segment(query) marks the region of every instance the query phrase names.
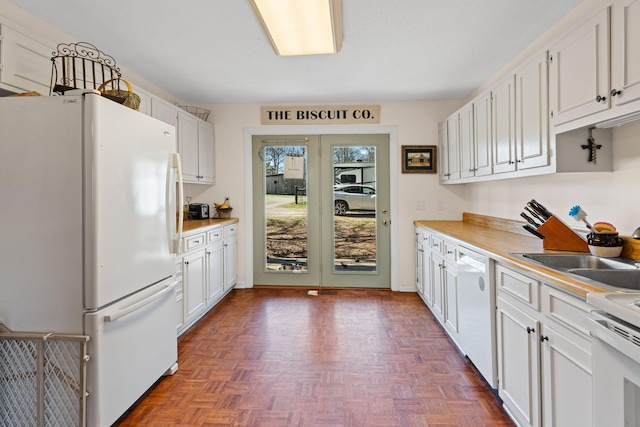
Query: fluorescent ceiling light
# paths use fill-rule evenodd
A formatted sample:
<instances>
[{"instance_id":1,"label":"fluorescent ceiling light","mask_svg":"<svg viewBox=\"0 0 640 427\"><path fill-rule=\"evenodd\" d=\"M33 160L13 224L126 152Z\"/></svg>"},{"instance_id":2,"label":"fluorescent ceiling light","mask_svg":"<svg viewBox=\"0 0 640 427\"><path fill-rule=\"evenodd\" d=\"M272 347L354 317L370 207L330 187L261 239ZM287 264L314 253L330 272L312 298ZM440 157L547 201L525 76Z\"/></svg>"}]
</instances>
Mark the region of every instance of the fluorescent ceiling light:
<instances>
[{"instance_id":1,"label":"fluorescent ceiling light","mask_svg":"<svg viewBox=\"0 0 640 427\"><path fill-rule=\"evenodd\" d=\"M276 53L282 56L322 54L336 53L341 50L342 40L341 9L340 0L250 0L252 5L266 32Z\"/></svg>"}]
</instances>

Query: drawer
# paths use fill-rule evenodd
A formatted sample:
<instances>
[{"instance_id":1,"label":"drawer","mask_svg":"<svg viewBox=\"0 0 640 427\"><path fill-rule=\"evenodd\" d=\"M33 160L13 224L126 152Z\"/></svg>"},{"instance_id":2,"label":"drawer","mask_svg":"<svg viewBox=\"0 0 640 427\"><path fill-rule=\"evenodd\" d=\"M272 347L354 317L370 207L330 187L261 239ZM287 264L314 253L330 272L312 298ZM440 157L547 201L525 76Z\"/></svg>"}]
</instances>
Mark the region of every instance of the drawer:
<instances>
[{"instance_id":1,"label":"drawer","mask_svg":"<svg viewBox=\"0 0 640 427\"><path fill-rule=\"evenodd\" d=\"M589 330L583 326L583 316L593 308L584 301L546 285L543 285L541 294L542 296L542 312L548 317L558 322L569 329L587 336L589 336Z\"/></svg>"},{"instance_id":2,"label":"drawer","mask_svg":"<svg viewBox=\"0 0 640 427\"><path fill-rule=\"evenodd\" d=\"M183 247L185 252L198 248L205 245L205 233L200 233L202 234L197 234L183 239Z\"/></svg>"},{"instance_id":3,"label":"drawer","mask_svg":"<svg viewBox=\"0 0 640 427\"><path fill-rule=\"evenodd\" d=\"M541 283L537 280L508 268L502 265L496 265L496 286L499 293L509 295L517 300L523 302L538 311L540 308L540 291Z\"/></svg>"},{"instance_id":4,"label":"drawer","mask_svg":"<svg viewBox=\"0 0 640 427\"><path fill-rule=\"evenodd\" d=\"M457 261L458 257L458 251L457 244L454 243L446 240L444 240L443 243L443 253L446 259L450 261L455 263Z\"/></svg>"},{"instance_id":5,"label":"drawer","mask_svg":"<svg viewBox=\"0 0 640 427\"><path fill-rule=\"evenodd\" d=\"M207 242L210 243L215 241L220 240L223 238L223 229L221 228L216 228L216 229L208 231L207 234Z\"/></svg>"},{"instance_id":6,"label":"drawer","mask_svg":"<svg viewBox=\"0 0 640 427\"><path fill-rule=\"evenodd\" d=\"M442 254L444 254L444 240L441 238L435 235L433 235L431 239L431 245L432 251Z\"/></svg>"},{"instance_id":7,"label":"drawer","mask_svg":"<svg viewBox=\"0 0 640 427\"><path fill-rule=\"evenodd\" d=\"M422 244L426 247L431 248L431 240L432 234L425 230L423 230L421 234L422 240Z\"/></svg>"},{"instance_id":8,"label":"drawer","mask_svg":"<svg viewBox=\"0 0 640 427\"><path fill-rule=\"evenodd\" d=\"M224 227L223 233L223 237L228 237L233 236L237 234L237 225L235 224L231 225L229 225Z\"/></svg>"}]
</instances>

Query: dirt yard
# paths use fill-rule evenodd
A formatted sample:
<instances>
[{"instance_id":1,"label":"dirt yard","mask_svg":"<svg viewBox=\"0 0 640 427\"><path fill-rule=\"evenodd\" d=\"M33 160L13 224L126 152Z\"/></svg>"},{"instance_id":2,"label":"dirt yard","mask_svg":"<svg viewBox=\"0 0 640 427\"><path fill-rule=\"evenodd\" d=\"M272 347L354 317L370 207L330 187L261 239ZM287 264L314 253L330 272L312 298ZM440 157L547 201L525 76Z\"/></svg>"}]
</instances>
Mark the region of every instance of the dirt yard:
<instances>
[{"instance_id":1,"label":"dirt yard","mask_svg":"<svg viewBox=\"0 0 640 427\"><path fill-rule=\"evenodd\" d=\"M376 258L375 217L354 217L345 216L336 218L335 258L360 260ZM300 216L271 216L267 221L267 258L305 258L306 254L306 217Z\"/></svg>"}]
</instances>

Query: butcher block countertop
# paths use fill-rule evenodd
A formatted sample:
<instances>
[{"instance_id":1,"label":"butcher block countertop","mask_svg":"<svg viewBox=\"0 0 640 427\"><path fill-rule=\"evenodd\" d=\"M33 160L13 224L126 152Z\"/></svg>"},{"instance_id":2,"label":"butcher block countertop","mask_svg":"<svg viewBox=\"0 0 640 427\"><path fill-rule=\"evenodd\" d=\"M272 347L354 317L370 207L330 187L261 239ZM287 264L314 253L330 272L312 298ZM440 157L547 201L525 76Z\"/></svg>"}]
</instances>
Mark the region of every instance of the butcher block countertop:
<instances>
[{"instance_id":1,"label":"butcher block countertop","mask_svg":"<svg viewBox=\"0 0 640 427\"><path fill-rule=\"evenodd\" d=\"M414 221L415 226L423 227L447 236L452 239L457 240L459 244L475 249L500 263L516 268L524 273L528 273L557 288L584 299L588 292L609 292L613 289L593 285L536 264L526 262L508 254L511 253L571 253L569 252L543 250L542 240L530 235L521 227L524 223L468 213L463 213L463 221ZM627 256L623 251L623 256Z\"/></svg>"},{"instance_id":2,"label":"butcher block countertop","mask_svg":"<svg viewBox=\"0 0 640 427\"><path fill-rule=\"evenodd\" d=\"M239 221L238 218L230 218L226 219L214 218L199 220L187 220L183 221L183 234L194 232L196 232L203 228L215 226L224 226L236 223Z\"/></svg>"}]
</instances>

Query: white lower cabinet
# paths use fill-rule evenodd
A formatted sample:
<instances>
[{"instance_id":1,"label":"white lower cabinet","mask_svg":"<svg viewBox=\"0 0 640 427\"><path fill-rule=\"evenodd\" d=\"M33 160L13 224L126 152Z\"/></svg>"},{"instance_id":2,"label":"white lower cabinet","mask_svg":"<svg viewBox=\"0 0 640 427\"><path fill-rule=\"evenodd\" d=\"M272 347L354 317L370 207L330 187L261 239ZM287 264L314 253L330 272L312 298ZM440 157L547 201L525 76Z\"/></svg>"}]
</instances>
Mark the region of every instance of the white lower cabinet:
<instances>
[{"instance_id":1,"label":"white lower cabinet","mask_svg":"<svg viewBox=\"0 0 640 427\"><path fill-rule=\"evenodd\" d=\"M237 281L237 229L236 225L230 225L223 228L223 258L224 262L223 267L223 283L224 291L226 292L232 289L235 285Z\"/></svg>"},{"instance_id":2,"label":"white lower cabinet","mask_svg":"<svg viewBox=\"0 0 640 427\"><path fill-rule=\"evenodd\" d=\"M431 251L430 247L431 243L431 234L427 231L417 227L415 228L416 260L416 287L419 294L427 305L430 307L433 305L433 296L431 268Z\"/></svg>"},{"instance_id":3,"label":"white lower cabinet","mask_svg":"<svg viewBox=\"0 0 640 427\"><path fill-rule=\"evenodd\" d=\"M223 253L223 244L222 229L218 228L208 232L208 240L209 244L206 249L207 283L207 304L212 305L218 302L222 297L224 292L223 285L224 276L223 265L224 256Z\"/></svg>"},{"instance_id":4,"label":"white lower cabinet","mask_svg":"<svg viewBox=\"0 0 640 427\"><path fill-rule=\"evenodd\" d=\"M498 264L496 271L498 293L497 306L497 326L499 394L505 408L520 426L592 426L592 415L591 342L588 333L581 325L581 317L591 309L584 301L504 266Z\"/></svg>"},{"instance_id":5,"label":"white lower cabinet","mask_svg":"<svg viewBox=\"0 0 640 427\"><path fill-rule=\"evenodd\" d=\"M206 280L205 249L200 249L188 255L183 258L183 286L184 316L185 314L184 324L189 324L199 316L200 312L204 310L206 301Z\"/></svg>"},{"instance_id":6,"label":"white lower cabinet","mask_svg":"<svg viewBox=\"0 0 640 427\"><path fill-rule=\"evenodd\" d=\"M457 257L457 245L445 239L439 235L424 232L423 238L422 281L422 296L436 318L448 332L453 341L457 344L458 324L458 294L457 267L456 263Z\"/></svg>"},{"instance_id":7,"label":"white lower cabinet","mask_svg":"<svg viewBox=\"0 0 640 427\"><path fill-rule=\"evenodd\" d=\"M176 292L176 300L178 307L177 329L179 335L201 318L206 312L217 304L235 285L237 278L236 270L237 226L233 225L207 227L200 232L183 238L182 245L183 252L177 260L180 269L175 275L181 275L182 280Z\"/></svg>"}]
</instances>

